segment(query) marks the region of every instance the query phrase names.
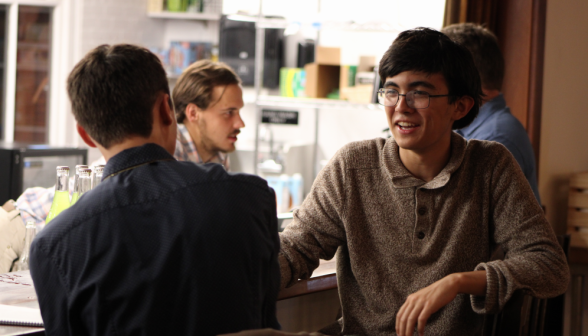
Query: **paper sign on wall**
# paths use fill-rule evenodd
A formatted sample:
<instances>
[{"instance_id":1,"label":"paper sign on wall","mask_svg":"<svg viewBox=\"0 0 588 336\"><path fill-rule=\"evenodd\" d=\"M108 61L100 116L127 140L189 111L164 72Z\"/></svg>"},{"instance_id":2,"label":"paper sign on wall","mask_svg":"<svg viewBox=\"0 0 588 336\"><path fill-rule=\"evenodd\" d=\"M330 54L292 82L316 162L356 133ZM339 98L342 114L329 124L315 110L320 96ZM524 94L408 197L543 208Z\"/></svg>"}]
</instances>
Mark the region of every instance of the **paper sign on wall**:
<instances>
[{"instance_id":1,"label":"paper sign on wall","mask_svg":"<svg viewBox=\"0 0 588 336\"><path fill-rule=\"evenodd\" d=\"M262 123L271 124L294 125L298 125L298 120L299 112L297 111L272 110L267 109L262 109Z\"/></svg>"}]
</instances>

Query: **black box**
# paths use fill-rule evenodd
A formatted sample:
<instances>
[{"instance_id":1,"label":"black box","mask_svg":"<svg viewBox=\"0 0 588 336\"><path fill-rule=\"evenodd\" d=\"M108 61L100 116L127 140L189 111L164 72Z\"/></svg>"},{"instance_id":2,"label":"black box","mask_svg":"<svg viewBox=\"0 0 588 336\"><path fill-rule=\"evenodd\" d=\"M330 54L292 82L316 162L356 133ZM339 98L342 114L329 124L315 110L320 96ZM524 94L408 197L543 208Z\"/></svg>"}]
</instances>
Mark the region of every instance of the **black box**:
<instances>
[{"instance_id":1,"label":"black box","mask_svg":"<svg viewBox=\"0 0 588 336\"><path fill-rule=\"evenodd\" d=\"M254 21L257 17L251 17L251 21L230 20L227 15L222 15L220 22L219 53L219 61L226 63L240 76L244 86L254 86L255 62L255 56L256 30ZM279 87L279 73L280 69L283 65L283 51L284 29L265 29L264 67L263 76L263 86L269 88L275 88Z\"/></svg>"},{"instance_id":2,"label":"black box","mask_svg":"<svg viewBox=\"0 0 588 336\"><path fill-rule=\"evenodd\" d=\"M0 205L10 199L16 200L27 187L52 187L56 181L56 167L60 165L70 166L70 176L75 173L75 165L80 164L87 164L87 149L59 147L44 145L36 145L0 142Z\"/></svg>"}]
</instances>

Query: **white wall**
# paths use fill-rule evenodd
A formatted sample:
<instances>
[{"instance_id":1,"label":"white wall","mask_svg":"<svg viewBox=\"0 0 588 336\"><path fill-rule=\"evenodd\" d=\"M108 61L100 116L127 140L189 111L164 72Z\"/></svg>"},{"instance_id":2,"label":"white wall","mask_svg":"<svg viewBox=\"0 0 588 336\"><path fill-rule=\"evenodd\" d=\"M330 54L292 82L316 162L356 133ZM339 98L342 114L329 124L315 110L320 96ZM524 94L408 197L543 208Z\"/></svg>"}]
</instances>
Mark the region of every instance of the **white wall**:
<instances>
[{"instance_id":1,"label":"white wall","mask_svg":"<svg viewBox=\"0 0 588 336\"><path fill-rule=\"evenodd\" d=\"M79 7L76 23L79 30L77 48L75 52L76 58L72 64L72 67L90 50L102 44L132 43L142 45L146 47L164 47L167 20L153 19L147 17L147 0L75 0ZM90 149L89 161L91 162L100 157L99 152L95 149ZM84 146L80 138L76 135L75 130L71 130L77 145ZM183 26L187 32L191 30Z\"/></svg>"},{"instance_id":2,"label":"white wall","mask_svg":"<svg viewBox=\"0 0 588 336\"><path fill-rule=\"evenodd\" d=\"M542 118L539 171L539 188L542 200L546 206L547 217L559 233L565 232L567 217L568 186L570 174L588 170L588 105L586 101L588 66L586 59L588 52L588 21L585 16L588 11L588 2L583 0L550 0L547 4L547 13Z\"/></svg>"},{"instance_id":3,"label":"white wall","mask_svg":"<svg viewBox=\"0 0 588 336\"><path fill-rule=\"evenodd\" d=\"M98 1L92 0L81 0L83 3L81 30L81 56L93 48L101 44L132 43L147 46L151 44L159 44L163 37L164 30L163 27L165 21L161 20L151 19L147 17L147 4L146 0L105 0Z\"/></svg>"}]
</instances>

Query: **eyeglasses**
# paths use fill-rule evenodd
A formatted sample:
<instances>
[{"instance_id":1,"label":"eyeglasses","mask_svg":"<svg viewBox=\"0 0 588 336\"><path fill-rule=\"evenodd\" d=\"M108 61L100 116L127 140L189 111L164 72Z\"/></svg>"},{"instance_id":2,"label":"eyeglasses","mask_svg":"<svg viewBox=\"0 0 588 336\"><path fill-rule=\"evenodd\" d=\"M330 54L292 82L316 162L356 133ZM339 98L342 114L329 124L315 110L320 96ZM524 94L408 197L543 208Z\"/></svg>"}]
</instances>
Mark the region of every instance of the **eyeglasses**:
<instances>
[{"instance_id":1,"label":"eyeglasses","mask_svg":"<svg viewBox=\"0 0 588 336\"><path fill-rule=\"evenodd\" d=\"M379 89L378 92L378 103L384 106L395 106L398 102L400 96L404 96L406 100L407 105L411 108L419 109L423 109L429 107L430 102L430 98L443 97L451 96L449 94L445 95L431 95L424 91L413 90L405 94L400 94L397 90L393 89Z\"/></svg>"}]
</instances>

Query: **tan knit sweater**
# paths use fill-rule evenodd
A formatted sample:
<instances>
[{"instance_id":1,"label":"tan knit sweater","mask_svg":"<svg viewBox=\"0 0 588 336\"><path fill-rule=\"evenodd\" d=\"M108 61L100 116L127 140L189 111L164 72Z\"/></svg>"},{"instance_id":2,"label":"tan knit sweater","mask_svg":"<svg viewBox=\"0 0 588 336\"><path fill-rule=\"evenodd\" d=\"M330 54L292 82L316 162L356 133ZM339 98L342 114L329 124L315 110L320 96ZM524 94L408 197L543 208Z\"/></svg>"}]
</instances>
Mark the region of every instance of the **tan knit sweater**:
<instances>
[{"instance_id":1,"label":"tan knit sweater","mask_svg":"<svg viewBox=\"0 0 588 336\"><path fill-rule=\"evenodd\" d=\"M451 154L448 164L433 180L427 183L412 176L401 163L397 145L393 139L380 139L351 143L340 150L318 176L309 195L294 216L294 220L281 235L280 262L283 288L309 277L322 259L331 259L337 251L337 278L343 313L341 333L361 335L395 335L395 314L409 295L452 273L486 269L487 275L487 292L485 297L461 295L430 318L425 331L425 335L475 335L480 333L484 313L492 313L501 309L516 289L524 289L538 298L552 297L565 292L569 279L569 271L565 257L555 238L554 234L517 163L505 147L495 142L472 140L468 141L454 133L451 140ZM492 251L497 244L502 245L506 255L505 260L488 262Z\"/></svg>"}]
</instances>

